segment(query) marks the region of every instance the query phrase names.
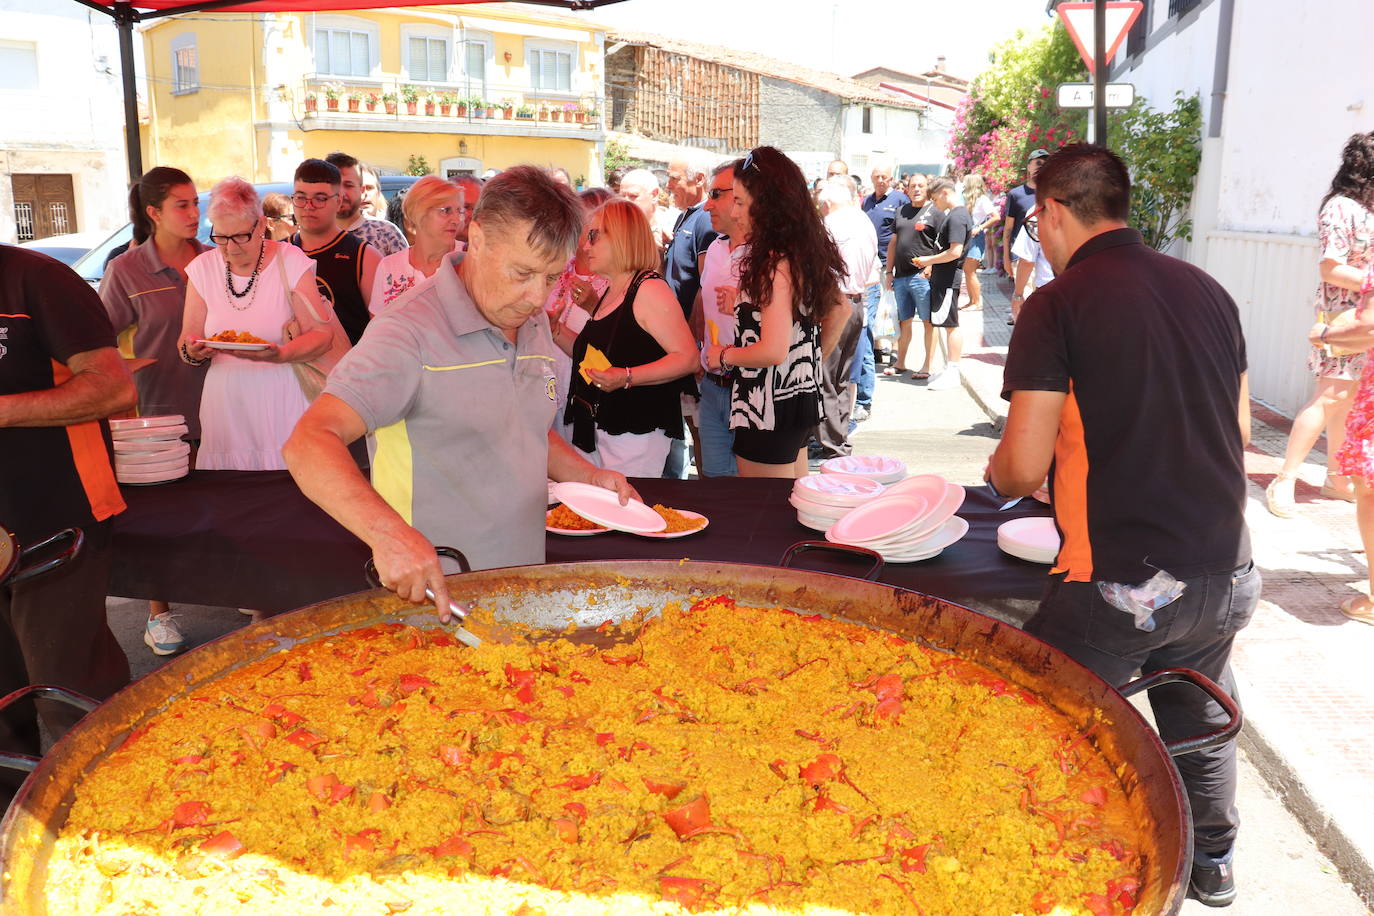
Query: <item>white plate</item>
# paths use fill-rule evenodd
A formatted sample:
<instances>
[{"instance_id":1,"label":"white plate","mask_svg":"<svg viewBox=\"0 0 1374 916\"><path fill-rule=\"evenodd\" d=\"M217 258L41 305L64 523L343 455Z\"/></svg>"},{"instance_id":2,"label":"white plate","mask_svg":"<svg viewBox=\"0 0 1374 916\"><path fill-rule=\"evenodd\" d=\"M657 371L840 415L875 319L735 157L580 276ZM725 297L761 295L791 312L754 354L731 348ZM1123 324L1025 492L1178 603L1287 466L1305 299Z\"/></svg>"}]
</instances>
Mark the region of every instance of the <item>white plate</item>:
<instances>
[{"instance_id":1,"label":"white plate","mask_svg":"<svg viewBox=\"0 0 1374 916\"><path fill-rule=\"evenodd\" d=\"M943 552L943 548L930 552L918 554L909 554L886 552L880 552L885 562L891 564L902 564L919 562L935 558Z\"/></svg>"},{"instance_id":2,"label":"white plate","mask_svg":"<svg viewBox=\"0 0 1374 916\"><path fill-rule=\"evenodd\" d=\"M875 499L857 507L836 523L827 533L827 540L864 547L870 542L883 541L896 535L925 516L929 507L924 499L914 496L898 496Z\"/></svg>"},{"instance_id":3,"label":"white plate","mask_svg":"<svg viewBox=\"0 0 1374 916\"><path fill-rule=\"evenodd\" d=\"M852 510L853 507L837 506L814 502L794 492L788 499L789 504L800 511L815 517L827 519L832 522L836 521Z\"/></svg>"},{"instance_id":4,"label":"white plate","mask_svg":"<svg viewBox=\"0 0 1374 916\"><path fill-rule=\"evenodd\" d=\"M700 527L688 530L673 532L666 531L641 533L642 537L661 539L674 539L689 536L704 530L709 524L709 519L701 514L687 510L677 509L678 513L686 518L697 519L702 519L704 523Z\"/></svg>"},{"instance_id":5,"label":"white plate","mask_svg":"<svg viewBox=\"0 0 1374 916\"><path fill-rule=\"evenodd\" d=\"M963 538L968 532L970 527L969 522L961 517L955 516L945 521L933 534L912 543L909 548L901 552L916 554L922 554L942 550Z\"/></svg>"},{"instance_id":6,"label":"white plate","mask_svg":"<svg viewBox=\"0 0 1374 916\"><path fill-rule=\"evenodd\" d=\"M802 525L815 531L824 533L834 524L834 520L826 518L814 516L799 510L797 514L798 522Z\"/></svg>"},{"instance_id":7,"label":"white plate","mask_svg":"<svg viewBox=\"0 0 1374 916\"><path fill-rule=\"evenodd\" d=\"M161 463L186 456L190 453L190 444L182 440L150 440L151 443L157 444L160 448L138 451L115 451L115 466L130 468L143 465Z\"/></svg>"},{"instance_id":8,"label":"white plate","mask_svg":"<svg viewBox=\"0 0 1374 916\"><path fill-rule=\"evenodd\" d=\"M905 477L907 472L905 464L899 459L881 456L851 456L834 457L821 462L820 469L823 474L838 473L852 474L870 478L884 484L893 483Z\"/></svg>"},{"instance_id":9,"label":"white plate","mask_svg":"<svg viewBox=\"0 0 1374 916\"><path fill-rule=\"evenodd\" d=\"M611 529L603 527L591 529L570 529L555 527L547 524L548 519L554 511L554 507L546 511L546 532L571 537L579 537L596 535L608 532Z\"/></svg>"},{"instance_id":10,"label":"white plate","mask_svg":"<svg viewBox=\"0 0 1374 916\"><path fill-rule=\"evenodd\" d=\"M117 478L133 474L156 474L174 472L179 476L189 470L189 456L181 456L169 460L150 464L132 465L124 465L116 462L115 470Z\"/></svg>"},{"instance_id":11,"label":"white plate","mask_svg":"<svg viewBox=\"0 0 1374 916\"><path fill-rule=\"evenodd\" d=\"M114 450L117 456L121 454L140 454L164 451L174 448L179 444L188 444L179 439L161 439L127 440L116 437L113 442Z\"/></svg>"},{"instance_id":12,"label":"white plate","mask_svg":"<svg viewBox=\"0 0 1374 916\"><path fill-rule=\"evenodd\" d=\"M1008 521L999 526L997 538L999 548L1005 553L1034 563L1054 564L1060 547L1060 537L1052 517L1026 517Z\"/></svg>"},{"instance_id":13,"label":"white plate","mask_svg":"<svg viewBox=\"0 0 1374 916\"><path fill-rule=\"evenodd\" d=\"M175 440L188 433L190 429L184 424L174 426L130 429L112 432L112 436L116 443L120 441L143 440Z\"/></svg>"},{"instance_id":14,"label":"white plate","mask_svg":"<svg viewBox=\"0 0 1374 916\"><path fill-rule=\"evenodd\" d=\"M667 526L667 522L650 507L642 502L632 499L625 506L620 505L618 497L614 491L578 482L562 482L555 485L555 496L582 517L612 529L634 533L662 532Z\"/></svg>"},{"instance_id":15,"label":"white plate","mask_svg":"<svg viewBox=\"0 0 1374 916\"><path fill-rule=\"evenodd\" d=\"M267 343L241 343L206 339L198 341L209 348L227 351L262 351L268 349L271 344Z\"/></svg>"},{"instance_id":16,"label":"white plate","mask_svg":"<svg viewBox=\"0 0 1374 916\"><path fill-rule=\"evenodd\" d=\"M170 427L184 424L186 418L182 415L164 415L108 420L111 431L119 431L155 427Z\"/></svg>"},{"instance_id":17,"label":"white plate","mask_svg":"<svg viewBox=\"0 0 1374 916\"><path fill-rule=\"evenodd\" d=\"M793 488L794 493L813 502L849 508L877 497L885 491L882 484L863 476L831 472L798 478Z\"/></svg>"}]
</instances>

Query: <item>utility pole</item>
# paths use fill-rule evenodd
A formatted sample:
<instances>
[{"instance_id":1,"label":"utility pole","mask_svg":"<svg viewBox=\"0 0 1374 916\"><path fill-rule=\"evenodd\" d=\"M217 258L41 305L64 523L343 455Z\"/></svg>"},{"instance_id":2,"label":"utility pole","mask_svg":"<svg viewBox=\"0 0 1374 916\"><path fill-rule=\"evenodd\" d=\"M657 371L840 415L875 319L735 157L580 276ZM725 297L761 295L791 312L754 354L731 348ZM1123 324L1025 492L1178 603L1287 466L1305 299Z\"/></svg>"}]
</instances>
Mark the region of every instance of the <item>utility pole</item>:
<instances>
[{"instance_id":1,"label":"utility pole","mask_svg":"<svg viewBox=\"0 0 1374 916\"><path fill-rule=\"evenodd\" d=\"M1106 97L1107 75L1106 44L1106 0L1094 0L1094 47L1093 54L1095 63L1093 68L1094 92L1093 142L1104 145L1107 143L1107 101Z\"/></svg>"}]
</instances>

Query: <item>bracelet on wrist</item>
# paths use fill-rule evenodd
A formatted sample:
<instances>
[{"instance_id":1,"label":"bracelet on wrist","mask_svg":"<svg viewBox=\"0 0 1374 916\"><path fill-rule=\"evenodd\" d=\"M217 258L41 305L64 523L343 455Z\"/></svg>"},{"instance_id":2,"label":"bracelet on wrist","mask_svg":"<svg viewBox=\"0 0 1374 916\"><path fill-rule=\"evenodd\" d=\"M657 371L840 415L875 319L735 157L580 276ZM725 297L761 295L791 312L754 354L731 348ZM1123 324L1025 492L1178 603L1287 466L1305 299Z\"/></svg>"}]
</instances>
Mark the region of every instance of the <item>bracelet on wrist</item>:
<instances>
[{"instance_id":1,"label":"bracelet on wrist","mask_svg":"<svg viewBox=\"0 0 1374 916\"><path fill-rule=\"evenodd\" d=\"M732 348L727 346L720 351L719 358L720 371L727 374L733 371L734 367L729 364L725 357L725 353Z\"/></svg>"},{"instance_id":2,"label":"bracelet on wrist","mask_svg":"<svg viewBox=\"0 0 1374 916\"><path fill-rule=\"evenodd\" d=\"M627 366L625 368L626 375L625 386L627 390L632 387L633 382L632 371L631 367Z\"/></svg>"},{"instance_id":3,"label":"bracelet on wrist","mask_svg":"<svg viewBox=\"0 0 1374 916\"><path fill-rule=\"evenodd\" d=\"M188 364L194 366L200 366L210 361L209 357L198 358L190 355L184 340L179 345L179 353L182 360Z\"/></svg>"}]
</instances>

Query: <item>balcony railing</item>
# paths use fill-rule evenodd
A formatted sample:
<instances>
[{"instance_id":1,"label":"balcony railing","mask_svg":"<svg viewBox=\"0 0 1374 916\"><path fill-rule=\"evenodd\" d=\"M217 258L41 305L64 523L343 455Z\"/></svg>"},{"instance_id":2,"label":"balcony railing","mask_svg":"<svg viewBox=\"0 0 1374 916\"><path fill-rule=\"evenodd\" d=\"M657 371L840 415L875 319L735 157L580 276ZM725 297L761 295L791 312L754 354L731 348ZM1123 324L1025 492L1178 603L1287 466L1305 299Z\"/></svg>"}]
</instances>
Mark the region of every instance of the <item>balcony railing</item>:
<instances>
[{"instance_id":1,"label":"balcony railing","mask_svg":"<svg viewBox=\"0 0 1374 916\"><path fill-rule=\"evenodd\" d=\"M351 118L377 121L380 127L389 121L404 121L411 130L416 122L431 121L450 124L459 121L475 125L490 122L507 122L544 127L601 129L604 98L587 95L571 101L567 93L542 94L535 90L502 93L489 98L482 95L465 93L456 87L449 89L389 82L380 87L370 81L368 86L351 86L347 82L329 83L309 78L288 99L299 119Z\"/></svg>"}]
</instances>

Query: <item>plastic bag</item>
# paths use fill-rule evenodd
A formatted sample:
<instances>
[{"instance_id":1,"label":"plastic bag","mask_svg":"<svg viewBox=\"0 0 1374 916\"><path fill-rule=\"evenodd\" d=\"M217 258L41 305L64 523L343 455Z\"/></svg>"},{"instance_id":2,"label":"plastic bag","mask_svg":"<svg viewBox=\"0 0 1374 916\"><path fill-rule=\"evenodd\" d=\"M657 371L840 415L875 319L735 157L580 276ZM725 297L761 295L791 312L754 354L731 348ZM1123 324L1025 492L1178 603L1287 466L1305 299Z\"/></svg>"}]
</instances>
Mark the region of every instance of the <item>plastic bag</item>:
<instances>
[{"instance_id":1,"label":"plastic bag","mask_svg":"<svg viewBox=\"0 0 1374 916\"><path fill-rule=\"evenodd\" d=\"M897 321L897 311L894 292L889 288L884 288L881 293L880 301L872 328L872 332L875 339L884 337L895 338L898 332Z\"/></svg>"},{"instance_id":2,"label":"plastic bag","mask_svg":"<svg viewBox=\"0 0 1374 916\"><path fill-rule=\"evenodd\" d=\"M1156 625L1153 616L1154 612L1178 599L1187 587L1165 570L1159 570L1153 577L1138 585L1133 586L1121 583L1096 582L1099 592L1108 603L1133 617L1135 627L1143 632L1154 632Z\"/></svg>"}]
</instances>

